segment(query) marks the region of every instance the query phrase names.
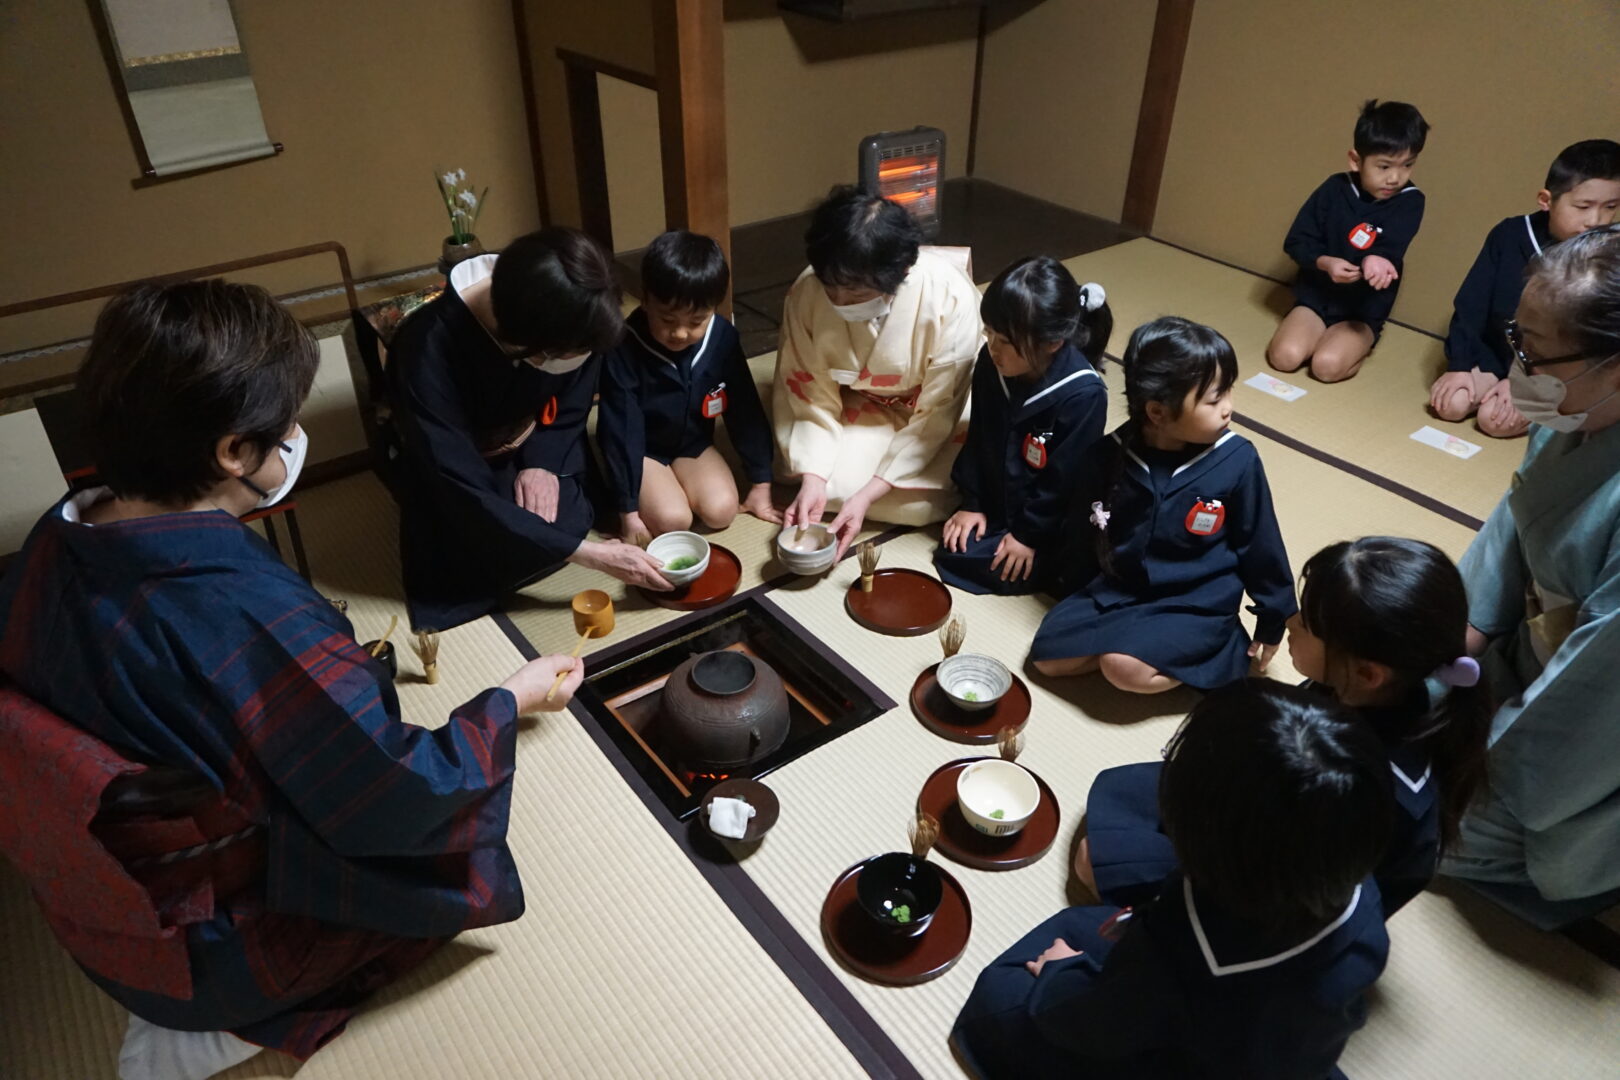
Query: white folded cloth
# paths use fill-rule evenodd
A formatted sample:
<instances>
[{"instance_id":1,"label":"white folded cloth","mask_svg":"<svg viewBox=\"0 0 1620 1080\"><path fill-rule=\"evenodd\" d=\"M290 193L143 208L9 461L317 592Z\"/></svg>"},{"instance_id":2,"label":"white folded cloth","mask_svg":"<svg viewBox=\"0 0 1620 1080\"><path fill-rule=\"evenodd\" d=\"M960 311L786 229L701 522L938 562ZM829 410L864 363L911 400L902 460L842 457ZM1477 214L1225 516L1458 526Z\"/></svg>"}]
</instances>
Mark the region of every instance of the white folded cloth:
<instances>
[{"instance_id":1,"label":"white folded cloth","mask_svg":"<svg viewBox=\"0 0 1620 1080\"><path fill-rule=\"evenodd\" d=\"M260 1053L261 1047L222 1031L200 1032L179 1031L160 1027L131 1014L120 1054L118 1075L121 1080L206 1080Z\"/></svg>"},{"instance_id":2,"label":"white folded cloth","mask_svg":"<svg viewBox=\"0 0 1620 1080\"><path fill-rule=\"evenodd\" d=\"M756 808L741 799L718 797L709 802L709 828L717 835L735 839L742 839L745 835L748 821L756 815Z\"/></svg>"}]
</instances>

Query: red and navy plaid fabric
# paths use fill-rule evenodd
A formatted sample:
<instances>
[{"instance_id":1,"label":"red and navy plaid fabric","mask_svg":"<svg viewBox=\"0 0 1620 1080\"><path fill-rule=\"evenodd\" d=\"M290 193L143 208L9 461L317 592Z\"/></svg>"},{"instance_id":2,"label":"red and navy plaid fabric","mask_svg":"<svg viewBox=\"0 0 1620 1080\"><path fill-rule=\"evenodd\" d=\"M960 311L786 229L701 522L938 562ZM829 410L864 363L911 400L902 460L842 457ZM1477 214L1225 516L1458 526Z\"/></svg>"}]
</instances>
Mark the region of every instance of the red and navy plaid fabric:
<instances>
[{"instance_id":1,"label":"red and navy plaid fabric","mask_svg":"<svg viewBox=\"0 0 1620 1080\"><path fill-rule=\"evenodd\" d=\"M75 956L109 992L155 1024L192 1029L224 1029L303 1057L340 1029L358 996L420 961L440 940L465 929L508 921L523 913L521 884L505 840L515 753L515 700L504 690L486 690L433 730L402 723L392 682L355 642L348 621L279 560L257 536L223 512L192 512L91 527L66 522L59 505L39 523L0 586L0 668L25 694L130 760L186 767L206 777L221 793L216 820L197 823L206 839L245 821L262 827L257 873L245 887L219 860L242 860L242 847L138 878L165 901L197 900L199 887L231 879L228 891L214 888L205 909L186 915L194 992L189 1001L108 977L95 956ZM116 855L137 856L185 845L181 838L119 837Z\"/></svg>"}]
</instances>

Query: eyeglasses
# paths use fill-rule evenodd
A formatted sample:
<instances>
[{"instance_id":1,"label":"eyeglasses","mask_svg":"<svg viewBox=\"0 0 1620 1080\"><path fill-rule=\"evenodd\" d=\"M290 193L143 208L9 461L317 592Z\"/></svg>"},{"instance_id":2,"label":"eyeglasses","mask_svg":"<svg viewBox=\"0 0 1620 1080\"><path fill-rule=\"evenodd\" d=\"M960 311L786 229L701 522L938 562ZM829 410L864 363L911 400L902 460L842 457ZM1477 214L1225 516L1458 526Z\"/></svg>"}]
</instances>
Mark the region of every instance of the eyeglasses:
<instances>
[{"instance_id":1,"label":"eyeglasses","mask_svg":"<svg viewBox=\"0 0 1620 1080\"><path fill-rule=\"evenodd\" d=\"M1523 333L1516 319L1509 319L1504 326L1504 333L1508 344L1520 369L1527 375L1533 373L1536 368L1569 362L1586 358L1586 353L1573 353L1551 358L1532 360L1526 354L1523 347Z\"/></svg>"}]
</instances>

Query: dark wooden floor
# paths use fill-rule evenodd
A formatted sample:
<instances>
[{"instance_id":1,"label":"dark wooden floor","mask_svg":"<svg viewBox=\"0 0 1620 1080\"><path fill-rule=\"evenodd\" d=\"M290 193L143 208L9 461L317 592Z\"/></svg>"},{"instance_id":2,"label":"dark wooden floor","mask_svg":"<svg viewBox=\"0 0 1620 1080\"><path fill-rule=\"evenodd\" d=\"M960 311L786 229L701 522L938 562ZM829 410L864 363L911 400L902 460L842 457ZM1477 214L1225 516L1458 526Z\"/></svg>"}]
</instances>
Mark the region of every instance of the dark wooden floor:
<instances>
[{"instance_id":1,"label":"dark wooden floor","mask_svg":"<svg viewBox=\"0 0 1620 1080\"><path fill-rule=\"evenodd\" d=\"M1025 255L1044 254L1065 259L1120 243L1141 235L1124 226L1062 207L984 180L961 178L944 184L943 228L936 244L972 247L975 275L981 283L988 281L1008 263ZM779 324L786 292L804 267L803 236L811 214L807 213L739 227L731 234L735 308L733 317L748 357L776 350ZM640 250L619 254L629 289L639 294L638 266Z\"/></svg>"}]
</instances>

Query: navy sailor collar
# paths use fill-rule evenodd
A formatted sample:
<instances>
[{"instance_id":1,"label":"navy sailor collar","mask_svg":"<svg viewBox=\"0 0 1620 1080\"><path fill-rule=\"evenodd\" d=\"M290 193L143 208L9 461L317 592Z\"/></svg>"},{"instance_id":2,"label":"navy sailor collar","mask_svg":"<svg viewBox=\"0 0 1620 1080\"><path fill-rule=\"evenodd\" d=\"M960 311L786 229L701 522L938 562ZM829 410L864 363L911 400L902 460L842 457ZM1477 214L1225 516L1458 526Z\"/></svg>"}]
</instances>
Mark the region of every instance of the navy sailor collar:
<instances>
[{"instance_id":1,"label":"navy sailor collar","mask_svg":"<svg viewBox=\"0 0 1620 1080\"><path fill-rule=\"evenodd\" d=\"M691 371L695 371L715 336L715 321L719 318L718 313L711 316L702 339L673 354L664 349L652 336L644 308L638 308L625 322L625 330L645 351L666 363L678 368L684 365Z\"/></svg>"},{"instance_id":2,"label":"navy sailor collar","mask_svg":"<svg viewBox=\"0 0 1620 1080\"><path fill-rule=\"evenodd\" d=\"M1206 473L1247 442L1229 427L1216 441L1174 469L1166 491L1176 490ZM1152 488L1152 469L1131 447L1135 434L1135 426L1127 423L1110 436L1119 446L1132 466L1125 471L1134 474L1140 469L1140 478L1146 486Z\"/></svg>"},{"instance_id":3,"label":"navy sailor collar","mask_svg":"<svg viewBox=\"0 0 1620 1080\"><path fill-rule=\"evenodd\" d=\"M1394 196L1387 200L1378 200L1371 194L1360 189L1356 174L1348 170L1342 174L1346 178L1353 201L1363 205L1374 205L1381 202L1387 204L1399 197L1406 194L1421 191L1418 187L1409 180Z\"/></svg>"},{"instance_id":4,"label":"navy sailor collar","mask_svg":"<svg viewBox=\"0 0 1620 1080\"><path fill-rule=\"evenodd\" d=\"M1046 372L1038 379L1031 382L1016 379L1009 380L998 372L997 377L1015 420L1022 420L1038 411L1058 405L1085 388L1089 379L1101 381L1101 377L1082 352L1071 344L1065 343L1054 355Z\"/></svg>"}]
</instances>

